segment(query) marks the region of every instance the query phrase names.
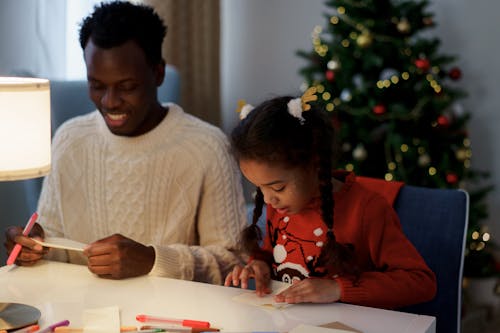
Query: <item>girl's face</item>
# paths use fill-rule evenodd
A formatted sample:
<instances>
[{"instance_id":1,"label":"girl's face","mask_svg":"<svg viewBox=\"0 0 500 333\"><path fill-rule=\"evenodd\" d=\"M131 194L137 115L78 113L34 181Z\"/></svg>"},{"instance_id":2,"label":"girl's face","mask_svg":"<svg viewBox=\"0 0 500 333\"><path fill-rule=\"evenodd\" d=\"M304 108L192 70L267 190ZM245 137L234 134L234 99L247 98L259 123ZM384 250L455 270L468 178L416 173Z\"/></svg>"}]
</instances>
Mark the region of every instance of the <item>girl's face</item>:
<instances>
[{"instance_id":1,"label":"girl's face","mask_svg":"<svg viewBox=\"0 0 500 333\"><path fill-rule=\"evenodd\" d=\"M239 162L240 168L243 174L247 179L261 190L264 196L264 200L267 205L270 205L281 214L294 214L299 212L305 208L313 199L319 197L319 189L318 176L316 168L312 166L308 167L285 168L281 166L253 160L244 159Z\"/></svg>"}]
</instances>

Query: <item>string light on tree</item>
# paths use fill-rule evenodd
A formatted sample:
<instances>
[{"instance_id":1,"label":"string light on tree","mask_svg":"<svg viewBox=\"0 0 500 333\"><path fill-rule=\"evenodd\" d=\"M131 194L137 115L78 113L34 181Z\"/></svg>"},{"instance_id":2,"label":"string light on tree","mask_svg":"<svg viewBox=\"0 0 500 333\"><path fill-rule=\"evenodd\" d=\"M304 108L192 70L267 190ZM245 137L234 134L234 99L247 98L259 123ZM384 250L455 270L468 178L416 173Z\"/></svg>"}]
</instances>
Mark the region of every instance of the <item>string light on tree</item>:
<instances>
[{"instance_id":1,"label":"string light on tree","mask_svg":"<svg viewBox=\"0 0 500 333\"><path fill-rule=\"evenodd\" d=\"M373 37L371 33L367 30L365 30L357 37L356 42L361 48L367 48L371 45L373 41Z\"/></svg>"},{"instance_id":2,"label":"string light on tree","mask_svg":"<svg viewBox=\"0 0 500 333\"><path fill-rule=\"evenodd\" d=\"M411 29L411 26L407 18L402 18L402 19L398 21L396 26L398 31L404 34L406 34L410 33Z\"/></svg>"}]
</instances>

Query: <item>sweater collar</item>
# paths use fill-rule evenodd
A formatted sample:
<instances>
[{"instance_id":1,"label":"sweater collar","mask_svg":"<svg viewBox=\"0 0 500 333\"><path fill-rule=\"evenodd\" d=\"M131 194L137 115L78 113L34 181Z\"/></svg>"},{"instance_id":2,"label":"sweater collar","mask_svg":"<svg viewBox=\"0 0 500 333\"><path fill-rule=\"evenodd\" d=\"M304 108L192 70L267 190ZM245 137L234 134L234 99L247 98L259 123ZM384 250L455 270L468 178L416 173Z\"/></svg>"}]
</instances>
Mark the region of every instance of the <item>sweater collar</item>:
<instances>
[{"instance_id":1,"label":"sweater collar","mask_svg":"<svg viewBox=\"0 0 500 333\"><path fill-rule=\"evenodd\" d=\"M170 134L177 127L176 125L184 111L177 105L173 103L165 103L161 106L168 108L168 113L158 125L148 132L141 135L132 137L113 134L107 126L102 116L98 111L97 124L99 132L103 137L105 142L113 149L124 149L128 150L133 149L142 149L147 150L160 142L163 142L165 136Z\"/></svg>"}]
</instances>

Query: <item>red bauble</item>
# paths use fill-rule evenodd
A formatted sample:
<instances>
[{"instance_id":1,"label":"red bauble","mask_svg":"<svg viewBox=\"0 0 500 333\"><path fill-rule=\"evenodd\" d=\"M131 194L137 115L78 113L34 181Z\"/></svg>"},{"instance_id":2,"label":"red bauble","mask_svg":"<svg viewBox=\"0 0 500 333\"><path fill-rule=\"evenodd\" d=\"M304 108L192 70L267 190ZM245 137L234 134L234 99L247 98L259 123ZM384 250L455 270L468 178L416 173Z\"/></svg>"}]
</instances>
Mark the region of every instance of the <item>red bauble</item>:
<instances>
[{"instance_id":1,"label":"red bauble","mask_svg":"<svg viewBox=\"0 0 500 333\"><path fill-rule=\"evenodd\" d=\"M424 71L428 71L430 68L430 64L429 60L422 58L415 60L415 66L420 69Z\"/></svg>"},{"instance_id":2,"label":"red bauble","mask_svg":"<svg viewBox=\"0 0 500 333\"><path fill-rule=\"evenodd\" d=\"M458 180L458 176L454 173L450 172L446 174L446 180L449 184L453 184L457 183Z\"/></svg>"},{"instance_id":3,"label":"red bauble","mask_svg":"<svg viewBox=\"0 0 500 333\"><path fill-rule=\"evenodd\" d=\"M326 79L331 82L335 79L335 72L332 70L327 70L325 73Z\"/></svg>"},{"instance_id":4,"label":"red bauble","mask_svg":"<svg viewBox=\"0 0 500 333\"><path fill-rule=\"evenodd\" d=\"M439 126L444 127L448 127L450 123L448 118L446 116L442 115L441 115L437 118L437 122Z\"/></svg>"},{"instance_id":5,"label":"red bauble","mask_svg":"<svg viewBox=\"0 0 500 333\"><path fill-rule=\"evenodd\" d=\"M461 78L462 74L461 70L457 67L455 67L451 69L448 74L451 79L454 80L459 80Z\"/></svg>"},{"instance_id":6,"label":"red bauble","mask_svg":"<svg viewBox=\"0 0 500 333\"><path fill-rule=\"evenodd\" d=\"M432 17L428 16L429 17L423 17L422 22L423 22L425 26L430 26L434 25L434 22Z\"/></svg>"},{"instance_id":7,"label":"red bauble","mask_svg":"<svg viewBox=\"0 0 500 333\"><path fill-rule=\"evenodd\" d=\"M381 104L378 104L374 106L372 110L374 114L381 115L385 113L386 113L386 109L385 105Z\"/></svg>"}]
</instances>

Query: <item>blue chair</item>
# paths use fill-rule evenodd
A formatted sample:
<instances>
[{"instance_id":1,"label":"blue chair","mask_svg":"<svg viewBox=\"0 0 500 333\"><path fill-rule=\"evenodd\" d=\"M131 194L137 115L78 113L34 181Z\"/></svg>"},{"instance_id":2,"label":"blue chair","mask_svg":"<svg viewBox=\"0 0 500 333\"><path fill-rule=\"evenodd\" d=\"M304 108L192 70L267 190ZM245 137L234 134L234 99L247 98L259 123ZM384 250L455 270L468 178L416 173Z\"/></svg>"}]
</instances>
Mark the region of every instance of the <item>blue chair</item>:
<instances>
[{"instance_id":1,"label":"blue chair","mask_svg":"<svg viewBox=\"0 0 500 333\"><path fill-rule=\"evenodd\" d=\"M400 219L403 230L409 239L413 243L428 265L435 272L437 279L437 295L432 301L400 309L401 311L434 316L436 317L436 333L443 333L461 332L462 287L464 254L468 222L469 197L466 191L447 189L433 189L407 185L402 187L395 202L395 208Z\"/></svg>"},{"instance_id":2,"label":"blue chair","mask_svg":"<svg viewBox=\"0 0 500 333\"><path fill-rule=\"evenodd\" d=\"M394 204L395 209L400 219L403 231L422 256L430 268L435 272L437 279L437 294L435 298L428 302L399 309L401 311L432 316L436 317L436 333L451 333L460 332L461 322L463 263L468 220L469 197L466 191L447 189L435 189L406 185L399 191ZM265 210L258 223L262 230L265 231ZM253 205L248 205L248 217L250 222L252 217Z\"/></svg>"},{"instance_id":3,"label":"blue chair","mask_svg":"<svg viewBox=\"0 0 500 333\"><path fill-rule=\"evenodd\" d=\"M51 98L51 125L53 134L62 123L71 118L88 113L95 110L95 106L88 96L88 91L87 80L50 80ZM173 65L166 65L164 81L157 91L159 102L172 102L177 103L180 98L180 76L178 71ZM39 178L22 181L24 186L26 200L29 212L24 215L28 216L37 209L38 198L40 193L43 177Z\"/></svg>"}]
</instances>

